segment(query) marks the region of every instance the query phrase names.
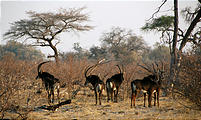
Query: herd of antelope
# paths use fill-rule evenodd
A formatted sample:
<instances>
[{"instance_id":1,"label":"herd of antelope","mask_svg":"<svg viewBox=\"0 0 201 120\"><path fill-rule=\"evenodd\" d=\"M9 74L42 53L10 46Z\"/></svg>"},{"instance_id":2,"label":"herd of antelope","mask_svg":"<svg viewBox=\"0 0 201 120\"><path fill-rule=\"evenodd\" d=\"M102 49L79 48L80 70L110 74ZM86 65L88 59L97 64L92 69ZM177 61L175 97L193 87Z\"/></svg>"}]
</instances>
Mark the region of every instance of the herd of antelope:
<instances>
[{"instance_id":1,"label":"herd of antelope","mask_svg":"<svg viewBox=\"0 0 201 120\"><path fill-rule=\"evenodd\" d=\"M154 107L156 104L156 100L157 98L157 103L159 108L159 94L161 86L161 81L164 77L163 72L164 74L164 66L162 62L162 71L159 67L157 63L156 63L151 65L153 65L153 70L148 69L148 68L141 65L138 66L140 66L149 72L153 73L152 74L147 76L142 79L137 79L132 81L131 84L131 91L132 89L131 98L131 107L136 105L135 104L135 100L140 91L142 91L144 95L144 106L145 108L146 95L148 95L148 107L151 107L152 95L153 93L154 95ZM106 89L107 95L107 101L108 103L111 99L112 102L117 102L118 95L119 89L121 85L124 80L124 74L125 74L122 70L119 65L115 65L119 68L119 73L114 75L106 80L106 86L104 83L99 77L98 75L89 75L94 69L95 68L100 65L104 63L100 60L97 64L90 66L86 67L84 73L86 80L84 84L85 87L89 83L93 86L93 90L95 94L96 102L96 106L99 98L99 105L101 105L101 99L103 91L104 90ZM37 70L38 68L38 74L36 78L36 79L41 78L42 80L43 85L44 85L48 95L48 103L54 103L54 91L57 90L57 94L58 102L60 103L59 93L60 85L61 87L60 82L58 78L56 78L51 74L47 72L43 72L41 69L41 66L46 63L51 61L47 61L39 64ZM155 66L157 66L157 69L155 69Z\"/></svg>"}]
</instances>

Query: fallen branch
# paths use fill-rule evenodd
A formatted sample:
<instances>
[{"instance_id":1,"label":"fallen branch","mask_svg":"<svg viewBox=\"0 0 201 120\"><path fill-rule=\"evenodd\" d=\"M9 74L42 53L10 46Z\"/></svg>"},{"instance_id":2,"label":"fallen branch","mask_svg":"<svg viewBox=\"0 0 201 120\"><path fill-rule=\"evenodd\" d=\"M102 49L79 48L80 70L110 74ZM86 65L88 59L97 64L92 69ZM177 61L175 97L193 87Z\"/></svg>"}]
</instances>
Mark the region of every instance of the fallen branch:
<instances>
[{"instance_id":1,"label":"fallen branch","mask_svg":"<svg viewBox=\"0 0 201 120\"><path fill-rule=\"evenodd\" d=\"M61 106L68 104L72 103L71 102L71 100L66 100L66 101L59 103L55 105L46 106L46 105L39 107L38 108L47 110L51 111L55 111L57 109Z\"/></svg>"}]
</instances>

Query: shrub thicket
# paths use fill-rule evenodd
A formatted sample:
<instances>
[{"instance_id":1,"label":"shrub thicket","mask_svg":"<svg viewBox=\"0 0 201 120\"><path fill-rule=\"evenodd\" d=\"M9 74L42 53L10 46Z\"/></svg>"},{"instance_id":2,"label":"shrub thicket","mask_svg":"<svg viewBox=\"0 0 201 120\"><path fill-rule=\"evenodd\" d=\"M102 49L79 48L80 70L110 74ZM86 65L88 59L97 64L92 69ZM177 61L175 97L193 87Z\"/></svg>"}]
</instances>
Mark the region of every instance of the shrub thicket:
<instances>
[{"instance_id":1,"label":"shrub thicket","mask_svg":"<svg viewBox=\"0 0 201 120\"><path fill-rule=\"evenodd\" d=\"M189 99L196 104L201 108L201 93L200 95L201 87L201 56L199 55L185 55L187 56L183 56L181 63L180 74L178 76L179 80L176 87L183 95L185 97Z\"/></svg>"}]
</instances>

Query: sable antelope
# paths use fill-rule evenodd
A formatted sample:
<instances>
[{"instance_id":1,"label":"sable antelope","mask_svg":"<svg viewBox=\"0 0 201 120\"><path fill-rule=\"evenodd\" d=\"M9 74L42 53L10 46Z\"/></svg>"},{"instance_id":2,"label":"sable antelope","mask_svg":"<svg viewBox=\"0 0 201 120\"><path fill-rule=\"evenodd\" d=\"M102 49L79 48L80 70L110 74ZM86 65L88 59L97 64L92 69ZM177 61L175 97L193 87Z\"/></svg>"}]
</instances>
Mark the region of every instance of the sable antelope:
<instances>
[{"instance_id":1,"label":"sable antelope","mask_svg":"<svg viewBox=\"0 0 201 120\"><path fill-rule=\"evenodd\" d=\"M152 75L147 76L140 80L141 79L137 79L131 82L131 87L132 91L131 98L131 108L133 104L135 107L135 100L138 93L142 90L144 94L144 106L145 108L146 94L147 92L148 96L148 107L151 107L152 95L153 92L154 94L154 107L156 104L156 97L157 99L157 103L159 108L159 94L161 85L161 81L163 78L163 76L164 66L162 71L159 69L156 71L154 67L154 63L153 66L154 72L153 72L147 68L143 66L139 65L143 68L150 72L152 72ZM158 68L158 63L157 66ZM163 67L163 64L162 65Z\"/></svg>"},{"instance_id":2,"label":"sable antelope","mask_svg":"<svg viewBox=\"0 0 201 120\"><path fill-rule=\"evenodd\" d=\"M96 106L97 104L97 97L98 95L96 94L99 94L99 103L101 106L101 99L102 93L105 87L104 82L101 80L100 79L97 75L86 75L90 73L87 72L91 69L91 73L92 71L95 67L101 63L101 60L99 63L89 67L86 69L85 68L85 72L84 72L86 80L84 84L85 86L89 83L91 83L92 84L96 99Z\"/></svg>"},{"instance_id":3,"label":"sable antelope","mask_svg":"<svg viewBox=\"0 0 201 120\"><path fill-rule=\"evenodd\" d=\"M46 63L51 61L45 61L47 62L43 62L38 65L38 74L36 78L36 79L41 78L43 83L45 86L46 92L47 90L48 98L48 103L54 103L54 91L56 88L57 92L57 97L60 104L59 92L60 84L60 83L59 79L55 78L54 76L47 72L43 72L41 69L41 66Z\"/></svg>"},{"instance_id":4,"label":"sable antelope","mask_svg":"<svg viewBox=\"0 0 201 120\"><path fill-rule=\"evenodd\" d=\"M108 97L107 101L109 102L110 98L111 95L111 101L113 101L113 93L114 95L114 102L117 102L117 97L120 86L124 79L123 73L120 68L119 65L116 65L118 68L120 72L119 74L116 74L112 76L113 77L107 79L106 83L107 97Z\"/></svg>"}]
</instances>

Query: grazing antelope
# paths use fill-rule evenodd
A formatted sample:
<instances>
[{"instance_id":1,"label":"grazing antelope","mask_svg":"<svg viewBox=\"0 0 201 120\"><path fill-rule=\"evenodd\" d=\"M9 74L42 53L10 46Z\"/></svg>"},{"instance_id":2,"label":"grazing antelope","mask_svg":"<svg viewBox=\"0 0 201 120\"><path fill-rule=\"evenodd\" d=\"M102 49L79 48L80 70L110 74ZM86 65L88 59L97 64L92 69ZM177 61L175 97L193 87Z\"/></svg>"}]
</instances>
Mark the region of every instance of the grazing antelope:
<instances>
[{"instance_id":1,"label":"grazing antelope","mask_svg":"<svg viewBox=\"0 0 201 120\"><path fill-rule=\"evenodd\" d=\"M135 100L138 93L142 90L144 94L144 106L145 108L146 94L147 93L148 95L148 107L151 107L152 95L153 92L154 94L154 107L156 104L156 100L157 98L157 103L159 108L159 94L161 85L161 81L163 78L163 71L162 71L158 69L158 70L157 72L154 68L154 64L153 67L154 71L153 73L152 71L152 75L147 76L140 80L141 79L137 79L131 82L131 87L132 91L131 98L131 108L133 104L135 107ZM140 67L142 67L150 72L151 72L149 69L142 66ZM164 66L163 69L164 71Z\"/></svg>"},{"instance_id":2,"label":"grazing antelope","mask_svg":"<svg viewBox=\"0 0 201 120\"><path fill-rule=\"evenodd\" d=\"M91 69L90 73L97 65L99 65L101 62L98 63L85 69L85 72L84 72L86 80L84 84L85 86L89 83L90 83L92 84L95 95L96 101L96 106L97 104L97 97L99 94L99 105L101 105L101 99L102 93L105 88L104 82L101 80L100 79L97 75L88 75L89 73L87 72Z\"/></svg>"},{"instance_id":3,"label":"grazing antelope","mask_svg":"<svg viewBox=\"0 0 201 120\"><path fill-rule=\"evenodd\" d=\"M60 84L60 83L59 79L55 78L54 76L47 72L43 72L41 69L41 66L46 63L51 61L45 61L47 62L43 62L38 65L38 74L36 78L36 79L41 78L43 83L45 86L46 92L47 90L48 98L48 103L54 103L54 91L56 88L57 92L57 97L60 104L59 92Z\"/></svg>"},{"instance_id":4,"label":"grazing antelope","mask_svg":"<svg viewBox=\"0 0 201 120\"><path fill-rule=\"evenodd\" d=\"M117 97L120 86L124 79L123 73L120 68L119 65L116 65L118 68L120 72L119 74L116 74L112 76L113 77L107 79L106 83L107 97L108 99L107 100L109 103L110 97L111 95L111 101L113 101L113 94L114 96L114 102L117 102Z\"/></svg>"}]
</instances>

